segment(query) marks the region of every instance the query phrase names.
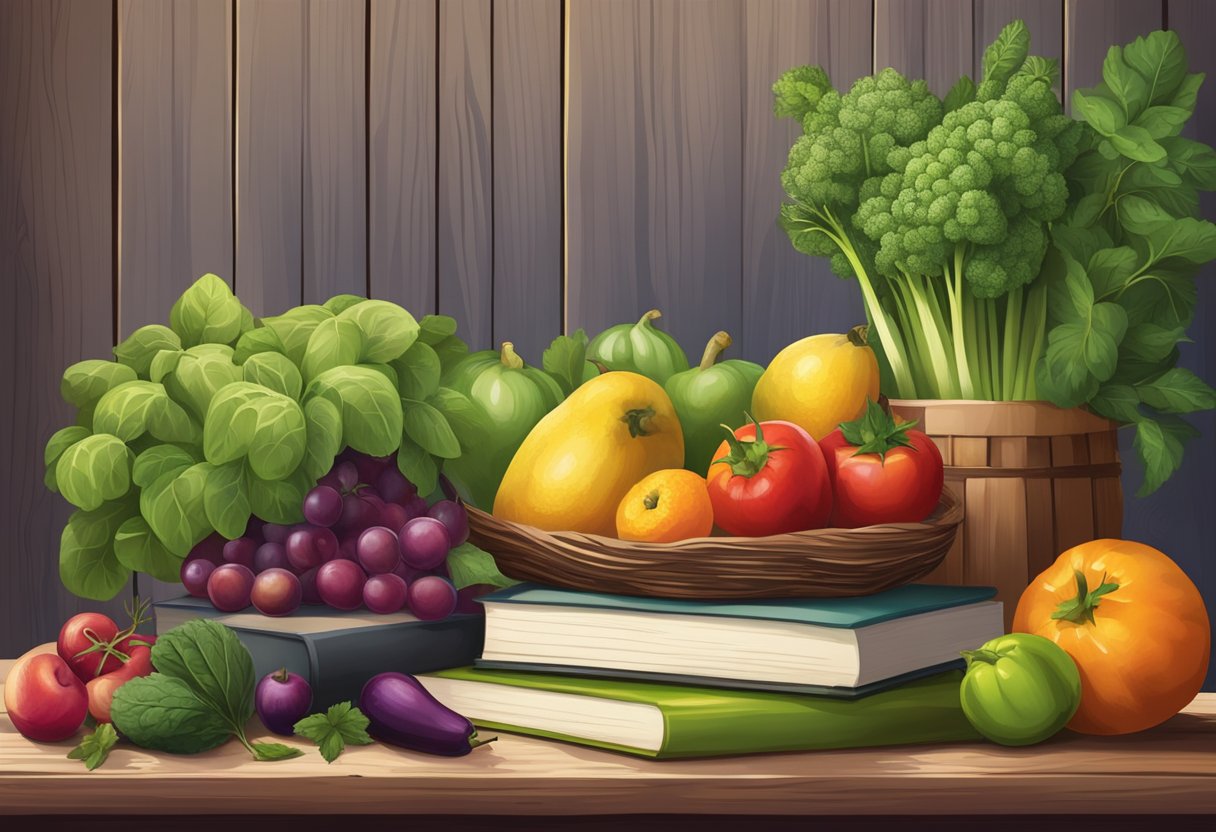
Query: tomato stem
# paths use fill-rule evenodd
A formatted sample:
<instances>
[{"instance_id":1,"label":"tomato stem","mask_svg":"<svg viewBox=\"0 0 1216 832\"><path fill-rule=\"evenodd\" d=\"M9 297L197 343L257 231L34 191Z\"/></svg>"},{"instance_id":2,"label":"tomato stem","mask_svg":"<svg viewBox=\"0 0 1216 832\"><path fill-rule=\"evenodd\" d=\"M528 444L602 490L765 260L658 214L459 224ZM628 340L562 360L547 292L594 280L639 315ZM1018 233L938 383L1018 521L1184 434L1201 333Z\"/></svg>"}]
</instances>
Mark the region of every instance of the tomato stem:
<instances>
[{"instance_id":1,"label":"tomato stem","mask_svg":"<svg viewBox=\"0 0 1216 832\"><path fill-rule=\"evenodd\" d=\"M1121 586L1117 583L1108 581L1105 572L1098 587L1092 590L1088 590L1088 582L1083 572L1075 569L1074 573L1077 590L1076 596L1059 604L1050 617L1055 620L1066 620L1076 624L1095 623L1094 612L1099 605L1102 597L1115 591Z\"/></svg>"},{"instance_id":2,"label":"tomato stem","mask_svg":"<svg viewBox=\"0 0 1216 832\"><path fill-rule=\"evenodd\" d=\"M782 446L770 446L765 442L761 424L748 414L747 419L755 426L755 440L741 440L727 424L720 425L727 433L726 441L730 450L727 455L714 460L710 466L722 463L728 464L731 468L733 475L750 478L755 476L763 470L771 452L786 449Z\"/></svg>"}]
</instances>

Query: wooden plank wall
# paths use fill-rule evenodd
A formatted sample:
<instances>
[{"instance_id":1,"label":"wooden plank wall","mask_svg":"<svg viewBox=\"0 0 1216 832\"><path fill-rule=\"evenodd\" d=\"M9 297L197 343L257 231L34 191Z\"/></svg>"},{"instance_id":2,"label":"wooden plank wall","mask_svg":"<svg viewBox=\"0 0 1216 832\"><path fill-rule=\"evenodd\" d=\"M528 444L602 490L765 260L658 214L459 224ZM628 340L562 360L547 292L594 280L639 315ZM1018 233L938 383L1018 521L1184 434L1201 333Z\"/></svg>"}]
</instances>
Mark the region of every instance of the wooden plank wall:
<instances>
[{"instance_id":1,"label":"wooden plank wall","mask_svg":"<svg viewBox=\"0 0 1216 832\"><path fill-rule=\"evenodd\" d=\"M733 354L765 362L782 346L810 333L843 330L864 317L855 286L793 250L774 222L781 196L779 174L798 126L771 118L770 84L786 67L822 63L838 86L887 65L924 77L942 94L961 73L977 74L984 45L1014 16L1029 22L1036 53L1064 58L1064 93L1097 81L1107 45L1163 25L1180 31L1196 68L1212 73L1216 10L1203 0L347 0L6 0L0 4L0 219L0 330L12 335L0 382L22 393L0 415L0 470L7 472L0 521L16 542L0 586L0 655L46 636L77 603L59 590L53 556L67 507L41 487L41 444L68 416L56 393L60 369L83 356L100 356L134 328L166 317L171 300L201 272L216 271L261 315L344 291L390 298L421 314L438 310L457 316L463 336L480 349L510 338L533 363L553 335L582 326L594 331L656 308L693 358L717 328L735 335ZM1216 573L1206 535L1194 520L1216 508L1216 425L1207 413L1183 473L1148 501L1127 497L1125 535L1154 543L1178 557L1216 604ZM1213 281L1207 280L1185 364L1210 378L1216 370ZM1216 90L1206 86L1193 133L1216 142Z\"/></svg>"}]
</instances>

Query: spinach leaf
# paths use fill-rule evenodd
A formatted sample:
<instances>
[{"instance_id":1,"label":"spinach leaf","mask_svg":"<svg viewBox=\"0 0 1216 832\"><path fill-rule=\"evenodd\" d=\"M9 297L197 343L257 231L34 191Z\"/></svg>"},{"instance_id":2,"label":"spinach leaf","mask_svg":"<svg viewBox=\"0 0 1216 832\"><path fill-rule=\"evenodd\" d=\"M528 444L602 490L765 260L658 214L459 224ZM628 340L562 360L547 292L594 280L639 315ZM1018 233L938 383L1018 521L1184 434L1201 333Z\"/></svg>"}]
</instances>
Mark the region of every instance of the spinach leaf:
<instances>
[{"instance_id":1,"label":"spinach leaf","mask_svg":"<svg viewBox=\"0 0 1216 832\"><path fill-rule=\"evenodd\" d=\"M115 693L111 708L113 723L124 736L139 747L179 754L200 753L220 746L233 736L232 726L220 713L199 698L188 684L182 680L163 673L154 673L149 676L133 679L122 685ZM153 654L158 650L154 644Z\"/></svg>"},{"instance_id":2,"label":"spinach leaf","mask_svg":"<svg viewBox=\"0 0 1216 832\"><path fill-rule=\"evenodd\" d=\"M152 446L138 455L135 460L132 472L132 481L141 488L147 488L162 476L170 472L178 474L199 461L189 452L178 446L169 444L162 444Z\"/></svg>"},{"instance_id":3,"label":"spinach leaf","mask_svg":"<svg viewBox=\"0 0 1216 832\"><path fill-rule=\"evenodd\" d=\"M1143 81L1146 102L1156 104L1168 100L1183 80L1187 69L1185 52L1175 32L1155 31L1146 36L1138 38L1124 47L1121 54L1123 65L1120 76L1127 77L1129 69ZM1104 80L1110 83L1104 71Z\"/></svg>"},{"instance_id":4,"label":"spinach leaf","mask_svg":"<svg viewBox=\"0 0 1216 832\"><path fill-rule=\"evenodd\" d=\"M360 452L375 456L387 456L396 449L403 432L402 403L397 390L381 373L369 368L358 366L332 368L318 376L306 388L305 401L318 396L327 400L340 410L344 444Z\"/></svg>"},{"instance_id":5,"label":"spinach leaf","mask_svg":"<svg viewBox=\"0 0 1216 832\"><path fill-rule=\"evenodd\" d=\"M415 401L407 403L408 407L404 408L404 434L426 451L436 456L447 459L459 457L461 452L460 444L455 434L442 413L428 403Z\"/></svg>"},{"instance_id":6,"label":"spinach leaf","mask_svg":"<svg viewBox=\"0 0 1216 832\"><path fill-rule=\"evenodd\" d=\"M1199 433L1192 426L1177 416L1163 415L1156 419L1144 418L1137 423L1133 446L1145 465L1144 481L1136 496L1143 497L1159 488L1180 466L1183 458L1185 443Z\"/></svg>"},{"instance_id":7,"label":"spinach leaf","mask_svg":"<svg viewBox=\"0 0 1216 832\"><path fill-rule=\"evenodd\" d=\"M169 471L140 493L140 511L153 531L169 550L178 557L185 557L193 547L213 530L205 512L204 491L210 466L200 462L178 473Z\"/></svg>"},{"instance_id":8,"label":"spinach leaf","mask_svg":"<svg viewBox=\"0 0 1216 832\"><path fill-rule=\"evenodd\" d=\"M254 514L263 520L282 525L290 525L303 522L302 505L304 497L316 480L310 480L302 467L285 480L263 480L248 471L249 490L252 510Z\"/></svg>"},{"instance_id":9,"label":"spinach leaf","mask_svg":"<svg viewBox=\"0 0 1216 832\"><path fill-rule=\"evenodd\" d=\"M56 464L56 481L63 496L72 504L86 511L96 510L106 501L118 499L127 493L130 487L132 456L124 443L114 435L96 434L81 439L63 452Z\"/></svg>"},{"instance_id":10,"label":"spinach leaf","mask_svg":"<svg viewBox=\"0 0 1216 832\"><path fill-rule=\"evenodd\" d=\"M1107 87L1115 96L1122 107L1126 120L1132 120L1146 107L1151 97L1148 82L1136 72L1132 71L1124 61L1122 47L1112 45L1108 50L1102 69L1102 77Z\"/></svg>"},{"instance_id":11,"label":"spinach leaf","mask_svg":"<svg viewBox=\"0 0 1216 832\"><path fill-rule=\"evenodd\" d=\"M342 437L343 433L340 410L333 404L324 398L314 397L304 404L304 411L307 437L305 457L303 467L308 476L314 480L318 480L329 471L343 446Z\"/></svg>"},{"instance_id":12,"label":"spinach leaf","mask_svg":"<svg viewBox=\"0 0 1216 832\"><path fill-rule=\"evenodd\" d=\"M289 310L281 315L263 319L263 324L277 335L287 356L298 366L302 366L305 352L313 330L323 321L335 317L329 310L317 305L305 305Z\"/></svg>"},{"instance_id":13,"label":"spinach leaf","mask_svg":"<svg viewBox=\"0 0 1216 832\"><path fill-rule=\"evenodd\" d=\"M238 364L245 364L253 355L271 352L286 355L285 347L275 330L267 326L263 326L244 333L238 340L234 350L233 361Z\"/></svg>"},{"instance_id":14,"label":"spinach leaf","mask_svg":"<svg viewBox=\"0 0 1216 832\"><path fill-rule=\"evenodd\" d=\"M254 473L263 479L279 479L285 477L297 468L305 455L306 433L303 411L295 400L249 382L236 382L225 387L213 399L206 418L203 440L205 458L214 465L221 465L247 456Z\"/></svg>"},{"instance_id":15,"label":"spinach leaf","mask_svg":"<svg viewBox=\"0 0 1216 832\"><path fill-rule=\"evenodd\" d=\"M362 330L354 321L339 317L323 321L314 329L309 339L301 369L306 380L311 381L323 372L334 368L358 363L364 347L364 336Z\"/></svg>"},{"instance_id":16,"label":"spinach leaf","mask_svg":"<svg viewBox=\"0 0 1216 832\"><path fill-rule=\"evenodd\" d=\"M181 558L170 552L156 536L141 515L127 519L117 530L114 540L114 552L119 563L128 570L146 573L154 578L165 582L176 583L180 580Z\"/></svg>"},{"instance_id":17,"label":"spinach leaf","mask_svg":"<svg viewBox=\"0 0 1216 832\"><path fill-rule=\"evenodd\" d=\"M65 401L80 409L96 403L105 393L121 384L138 379L136 372L128 366L116 362L97 360L85 360L69 366L64 372L60 388L61 394Z\"/></svg>"},{"instance_id":18,"label":"spinach leaf","mask_svg":"<svg viewBox=\"0 0 1216 832\"><path fill-rule=\"evenodd\" d=\"M234 364L229 355L219 354L208 354L198 355L187 352L181 358L173 375L181 387L185 398L185 402L199 419L203 420L207 413L211 400L218 391L229 384L242 380L242 368Z\"/></svg>"},{"instance_id":19,"label":"spinach leaf","mask_svg":"<svg viewBox=\"0 0 1216 832\"><path fill-rule=\"evenodd\" d=\"M188 347L204 343L230 344L236 342L242 331L243 308L226 283L215 274L205 274L183 293L170 309L170 327L180 337L183 344Z\"/></svg>"},{"instance_id":20,"label":"spinach leaf","mask_svg":"<svg viewBox=\"0 0 1216 832\"><path fill-rule=\"evenodd\" d=\"M434 394L439 387L442 368L438 355L431 346L420 340L414 344L400 356L392 361L391 365L396 371L398 378L398 387L402 397L417 400L425 400Z\"/></svg>"},{"instance_id":21,"label":"spinach leaf","mask_svg":"<svg viewBox=\"0 0 1216 832\"><path fill-rule=\"evenodd\" d=\"M434 346L450 336L456 335L457 323L451 316L430 314L423 317L419 323L419 340L429 345Z\"/></svg>"},{"instance_id":22,"label":"spinach leaf","mask_svg":"<svg viewBox=\"0 0 1216 832\"><path fill-rule=\"evenodd\" d=\"M322 306L334 315L338 315L350 307L365 301L366 297L350 294L339 294L328 299Z\"/></svg>"},{"instance_id":23,"label":"spinach leaf","mask_svg":"<svg viewBox=\"0 0 1216 832\"><path fill-rule=\"evenodd\" d=\"M488 585L500 588L512 586L520 582L503 575L497 566L493 556L471 543L466 542L450 550L448 556L447 565L453 582L457 589L475 585Z\"/></svg>"},{"instance_id":24,"label":"spinach leaf","mask_svg":"<svg viewBox=\"0 0 1216 832\"><path fill-rule=\"evenodd\" d=\"M448 387L440 387L427 401L444 416L459 441L462 449L467 450L475 446L489 431L493 430L493 426L481 405L459 392Z\"/></svg>"},{"instance_id":25,"label":"spinach leaf","mask_svg":"<svg viewBox=\"0 0 1216 832\"><path fill-rule=\"evenodd\" d=\"M303 386L303 381L299 369L285 356L276 352L264 352L250 356L243 366L243 380L251 383L260 385L289 398L299 400Z\"/></svg>"},{"instance_id":26,"label":"spinach leaf","mask_svg":"<svg viewBox=\"0 0 1216 832\"><path fill-rule=\"evenodd\" d=\"M231 540L243 536L252 512L250 493L245 464L240 459L218 466L209 466L205 480L203 502L207 520L223 537Z\"/></svg>"},{"instance_id":27,"label":"spinach leaf","mask_svg":"<svg viewBox=\"0 0 1216 832\"><path fill-rule=\"evenodd\" d=\"M59 569L61 581L68 590L77 596L94 600L109 600L122 590L131 574L120 564L114 550L114 539L118 529L128 519L138 514L138 501L129 496L105 504L93 511L76 511L70 517L61 536Z\"/></svg>"},{"instance_id":28,"label":"spinach leaf","mask_svg":"<svg viewBox=\"0 0 1216 832\"><path fill-rule=\"evenodd\" d=\"M160 350L154 357L151 363L149 373L149 380L160 384L175 371L182 357L187 353L183 350Z\"/></svg>"},{"instance_id":29,"label":"spinach leaf","mask_svg":"<svg viewBox=\"0 0 1216 832\"><path fill-rule=\"evenodd\" d=\"M1176 367L1167 371L1153 380L1137 386L1136 390L1142 402L1164 413L1188 413L1216 408L1216 391L1209 385L1188 369Z\"/></svg>"},{"instance_id":30,"label":"spinach leaf","mask_svg":"<svg viewBox=\"0 0 1216 832\"><path fill-rule=\"evenodd\" d=\"M157 640L152 657L154 665L159 672L183 681L197 697L233 726L243 726L254 713L253 698L255 682L253 662L248 652L229 628L204 620L194 620L171 630Z\"/></svg>"},{"instance_id":31,"label":"spinach leaf","mask_svg":"<svg viewBox=\"0 0 1216 832\"><path fill-rule=\"evenodd\" d=\"M112 349L118 361L132 369L142 378L148 377L151 364L157 353L162 350L179 350L183 347L180 337L170 328L157 324L151 324L137 329L126 339Z\"/></svg>"},{"instance_id":32,"label":"spinach leaf","mask_svg":"<svg viewBox=\"0 0 1216 832\"><path fill-rule=\"evenodd\" d=\"M382 363L391 361L404 353L417 340L420 330L418 323L408 311L390 302L378 300L366 300L346 309L339 315L339 319L353 321L362 333L363 343L359 363Z\"/></svg>"},{"instance_id":33,"label":"spinach leaf","mask_svg":"<svg viewBox=\"0 0 1216 832\"><path fill-rule=\"evenodd\" d=\"M428 494L434 491L438 483L439 469L439 461L408 438L403 438L397 456L398 467L402 474L416 486L420 494Z\"/></svg>"},{"instance_id":34,"label":"spinach leaf","mask_svg":"<svg viewBox=\"0 0 1216 832\"><path fill-rule=\"evenodd\" d=\"M79 426L69 426L56 431L47 442L44 452L44 464L49 468L53 467L65 450L90 435L90 431L86 428Z\"/></svg>"}]
</instances>

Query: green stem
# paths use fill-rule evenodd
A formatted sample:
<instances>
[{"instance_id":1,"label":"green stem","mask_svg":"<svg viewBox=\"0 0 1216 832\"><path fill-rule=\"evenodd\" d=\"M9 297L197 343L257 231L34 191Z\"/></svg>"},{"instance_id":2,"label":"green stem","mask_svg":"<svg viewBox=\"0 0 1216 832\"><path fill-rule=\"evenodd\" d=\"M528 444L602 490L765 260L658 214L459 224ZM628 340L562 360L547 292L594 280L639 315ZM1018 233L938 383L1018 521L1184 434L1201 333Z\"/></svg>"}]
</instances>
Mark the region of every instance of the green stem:
<instances>
[{"instance_id":1,"label":"green stem","mask_svg":"<svg viewBox=\"0 0 1216 832\"><path fill-rule=\"evenodd\" d=\"M1002 369L1001 401L1011 401L1014 397L1014 388L1018 374L1017 364L1020 351L1019 341L1021 332L1021 321L1023 310L1023 288L1019 286L1007 293L1005 311L1004 339L1001 359Z\"/></svg>"},{"instance_id":2,"label":"green stem","mask_svg":"<svg viewBox=\"0 0 1216 832\"><path fill-rule=\"evenodd\" d=\"M919 275L904 275L912 302L915 307L928 348L930 367L938 391L937 398L958 398L957 379L951 350L947 350L945 328L936 293L928 277Z\"/></svg>"},{"instance_id":3,"label":"green stem","mask_svg":"<svg viewBox=\"0 0 1216 832\"><path fill-rule=\"evenodd\" d=\"M980 300L980 304L986 316L988 329L988 355L991 378L991 400L998 400L1001 389L1000 332L996 304L994 300Z\"/></svg>"},{"instance_id":4,"label":"green stem","mask_svg":"<svg viewBox=\"0 0 1216 832\"><path fill-rule=\"evenodd\" d=\"M970 293L961 281L958 290L958 303L963 324L965 350L973 370L973 396L977 398L985 398L985 378L983 357L980 350L981 336L981 323L977 318Z\"/></svg>"},{"instance_id":5,"label":"green stem","mask_svg":"<svg viewBox=\"0 0 1216 832\"><path fill-rule=\"evenodd\" d=\"M914 358L928 355L929 347L915 308L915 303L909 295L910 290L905 279L898 278L889 282L893 300L900 323L899 329L907 339ZM929 375L928 368L923 360L912 360L909 365L914 377L917 392L920 397L941 398L935 379Z\"/></svg>"},{"instance_id":6,"label":"green stem","mask_svg":"<svg viewBox=\"0 0 1216 832\"><path fill-rule=\"evenodd\" d=\"M505 340L501 345L500 360L505 367L512 369L523 369L525 365L522 359L518 356L514 350L513 343Z\"/></svg>"},{"instance_id":7,"label":"green stem","mask_svg":"<svg viewBox=\"0 0 1216 832\"><path fill-rule=\"evenodd\" d=\"M1033 400L1037 393L1037 384L1035 378L1036 367L1041 354L1046 328L1047 290L1045 281L1039 280L1032 283L1026 297L1026 306L1023 316L1023 329L1014 397L1015 400Z\"/></svg>"},{"instance_id":8,"label":"green stem","mask_svg":"<svg viewBox=\"0 0 1216 832\"><path fill-rule=\"evenodd\" d=\"M964 399L975 399L975 382L967 351L967 328L964 321L962 305L962 297L964 289L962 276L964 253L964 246L958 245L955 251L953 273L944 268L944 274L950 309L952 336L960 393Z\"/></svg>"},{"instance_id":9,"label":"green stem","mask_svg":"<svg viewBox=\"0 0 1216 832\"><path fill-rule=\"evenodd\" d=\"M721 353L733 343L731 336L726 331L717 331L708 342L699 365L697 369L704 370L708 369L714 365Z\"/></svg>"}]
</instances>

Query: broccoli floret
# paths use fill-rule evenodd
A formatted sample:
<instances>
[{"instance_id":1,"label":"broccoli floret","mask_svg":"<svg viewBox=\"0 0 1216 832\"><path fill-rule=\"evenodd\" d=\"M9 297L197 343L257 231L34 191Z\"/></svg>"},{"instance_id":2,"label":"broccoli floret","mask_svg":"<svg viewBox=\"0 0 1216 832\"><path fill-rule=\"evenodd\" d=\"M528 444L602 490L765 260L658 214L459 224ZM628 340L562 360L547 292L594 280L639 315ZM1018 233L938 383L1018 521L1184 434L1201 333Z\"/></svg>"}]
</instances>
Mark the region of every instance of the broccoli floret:
<instances>
[{"instance_id":1,"label":"broccoli floret","mask_svg":"<svg viewBox=\"0 0 1216 832\"><path fill-rule=\"evenodd\" d=\"M981 246L974 249L965 267L964 276L974 294L980 298L995 298L1011 290L1030 283L1038 273L1040 264L1046 252L1047 236L1042 224L1029 216L1025 216L1009 225L1008 232L1001 241L993 245Z\"/></svg>"},{"instance_id":2,"label":"broccoli floret","mask_svg":"<svg viewBox=\"0 0 1216 832\"><path fill-rule=\"evenodd\" d=\"M831 84L826 72L820 66L800 66L786 72L773 85L772 89L774 96L774 112L777 117L789 117L801 121L810 110L814 109L825 92L831 89Z\"/></svg>"}]
</instances>

